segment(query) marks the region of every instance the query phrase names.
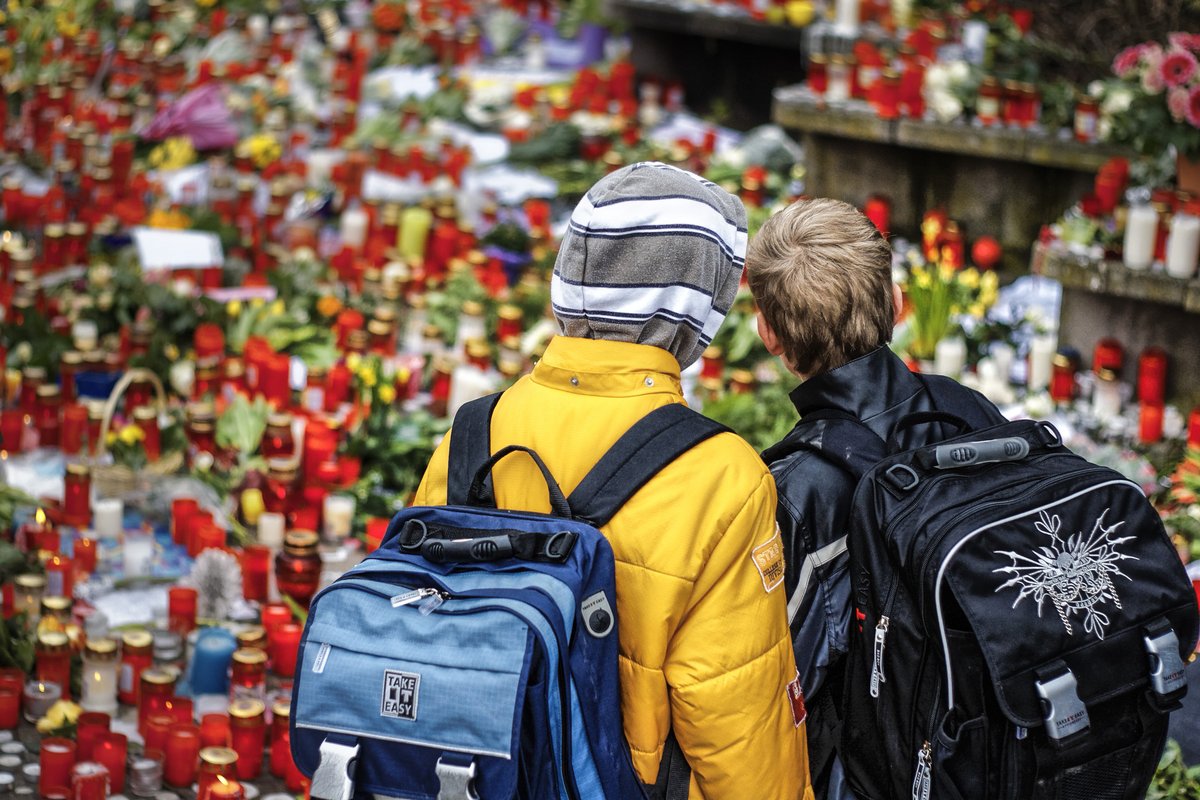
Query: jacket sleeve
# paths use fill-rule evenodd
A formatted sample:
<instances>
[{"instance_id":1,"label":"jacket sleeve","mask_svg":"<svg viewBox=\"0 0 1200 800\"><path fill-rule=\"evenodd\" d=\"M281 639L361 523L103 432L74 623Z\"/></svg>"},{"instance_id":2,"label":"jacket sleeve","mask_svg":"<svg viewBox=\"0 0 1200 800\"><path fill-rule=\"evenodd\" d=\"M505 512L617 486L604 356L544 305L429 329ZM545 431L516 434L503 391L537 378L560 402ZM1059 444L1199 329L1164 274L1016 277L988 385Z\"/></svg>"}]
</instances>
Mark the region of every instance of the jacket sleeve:
<instances>
[{"instance_id":1,"label":"jacket sleeve","mask_svg":"<svg viewBox=\"0 0 1200 800\"><path fill-rule=\"evenodd\" d=\"M671 693L672 727L693 771L693 783L705 800L739 800L750 797L774 800L811 800L802 704L793 705L787 686L795 679L796 671L786 616L786 601L783 585L783 552L774 516L776 493L773 480L765 470L761 481L713 546L695 582L691 603L672 639L664 668Z\"/></svg>"},{"instance_id":2,"label":"jacket sleeve","mask_svg":"<svg viewBox=\"0 0 1200 800\"><path fill-rule=\"evenodd\" d=\"M422 479L414 496L413 505L445 505L447 501L448 467L450 434L447 433L435 450Z\"/></svg>"}]
</instances>

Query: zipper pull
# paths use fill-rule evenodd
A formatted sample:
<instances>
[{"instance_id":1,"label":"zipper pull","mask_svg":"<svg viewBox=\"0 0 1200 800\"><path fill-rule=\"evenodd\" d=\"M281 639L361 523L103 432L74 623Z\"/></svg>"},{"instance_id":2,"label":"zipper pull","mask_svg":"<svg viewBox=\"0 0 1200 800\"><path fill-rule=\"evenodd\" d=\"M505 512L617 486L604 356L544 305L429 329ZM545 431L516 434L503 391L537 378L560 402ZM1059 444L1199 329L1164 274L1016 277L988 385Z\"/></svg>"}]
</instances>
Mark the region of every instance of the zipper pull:
<instances>
[{"instance_id":1,"label":"zipper pull","mask_svg":"<svg viewBox=\"0 0 1200 800\"><path fill-rule=\"evenodd\" d=\"M411 604L439 593L436 589L428 588L420 588L394 596L390 600L392 607L397 608Z\"/></svg>"},{"instance_id":2,"label":"zipper pull","mask_svg":"<svg viewBox=\"0 0 1200 800\"><path fill-rule=\"evenodd\" d=\"M421 615L428 616L442 606L450 596L437 590L431 590L432 594L427 595L417 603L417 609Z\"/></svg>"},{"instance_id":3,"label":"zipper pull","mask_svg":"<svg viewBox=\"0 0 1200 800\"><path fill-rule=\"evenodd\" d=\"M876 627L874 638L874 651L870 687L870 695L874 698L878 698L880 693L880 684L886 682L883 667L883 660L886 636L890 619L886 616L881 616Z\"/></svg>"},{"instance_id":4,"label":"zipper pull","mask_svg":"<svg viewBox=\"0 0 1200 800\"><path fill-rule=\"evenodd\" d=\"M917 768L912 787L912 800L929 800L931 793L932 748L929 742L925 741L918 755Z\"/></svg>"}]
</instances>

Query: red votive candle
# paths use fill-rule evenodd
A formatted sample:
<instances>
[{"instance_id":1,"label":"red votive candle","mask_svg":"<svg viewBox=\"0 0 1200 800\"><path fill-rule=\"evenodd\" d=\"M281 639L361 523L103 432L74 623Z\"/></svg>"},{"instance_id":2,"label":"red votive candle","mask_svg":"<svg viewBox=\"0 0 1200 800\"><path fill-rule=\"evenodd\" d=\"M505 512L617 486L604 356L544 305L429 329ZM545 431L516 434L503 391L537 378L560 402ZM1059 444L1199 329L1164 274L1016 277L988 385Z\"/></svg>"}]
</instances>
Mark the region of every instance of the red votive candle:
<instances>
[{"instance_id":1,"label":"red votive candle","mask_svg":"<svg viewBox=\"0 0 1200 800\"><path fill-rule=\"evenodd\" d=\"M214 784L236 780L236 765L238 756L236 752L228 748L206 747L201 749L197 780L197 800L209 800L210 790Z\"/></svg>"},{"instance_id":2,"label":"red votive candle","mask_svg":"<svg viewBox=\"0 0 1200 800\"><path fill-rule=\"evenodd\" d=\"M207 800L245 800L245 793L242 784L237 781L233 781L223 778L218 778L209 788Z\"/></svg>"},{"instance_id":3,"label":"red votive candle","mask_svg":"<svg viewBox=\"0 0 1200 800\"><path fill-rule=\"evenodd\" d=\"M58 737L50 737L42 740L39 762L40 768L38 787L41 794L45 795L50 787L70 786L71 768L75 765L76 743L69 739Z\"/></svg>"},{"instance_id":4,"label":"red votive candle","mask_svg":"<svg viewBox=\"0 0 1200 800\"><path fill-rule=\"evenodd\" d=\"M97 562L97 552L95 539L84 537L77 539L74 543L74 563L76 568L80 573L89 574L95 571Z\"/></svg>"},{"instance_id":5,"label":"red votive candle","mask_svg":"<svg viewBox=\"0 0 1200 800\"><path fill-rule=\"evenodd\" d=\"M299 645L302 634L302 629L300 625L289 622L279 626L269 633L272 672L281 677L293 677L295 669Z\"/></svg>"},{"instance_id":6,"label":"red votive candle","mask_svg":"<svg viewBox=\"0 0 1200 800\"><path fill-rule=\"evenodd\" d=\"M267 598L270 568L272 555L270 548L264 545L246 545L243 551L241 559L244 599L255 601L262 601Z\"/></svg>"},{"instance_id":7,"label":"red votive candle","mask_svg":"<svg viewBox=\"0 0 1200 800\"><path fill-rule=\"evenodd\" d=\"M111 794L121 794L125 787L125 775L127 756L127 738L124 734L110 732L99 735L94 743L93 760L108 768Z\"/></svg>"},{"instance_id":8,"label":"red votive candle","mask_svg":"<svg viewBox=\"0 0 1200 800\"><path fill-rule=\"evenodd\" d=\"M194 540L197 554L211 548L222 549L226 546L226 532L211 520L203 520L195 532Z\"/></svg>"},{"instance_id":9,"label":"red votive candle","mask_svg":"<svg viewBox=\"0 0 1200 800\"><path fill-rule=\"evenodd\" d=\"M190 557L194 558L200 553L200 532L206 526L215 524L212 512L200 509L188 517L185 523L187 527L186 534L186 546Z\"/></svg>"},{"instance_id":10,"label":"red votive candle","mask_svg":"<svg viewBox=\"0 0 1200 800\"><path fill-rule=\"evenodd\" d=\"M1187 442L1189 448L1200 448L1200 405L1192 410L1189 416Z\"/></svg>"},{"instance_id":11,"label":"red votive candle","mask_svg":"<svg viewBox=\"0 0 1200 800\"><path fill-rule=\"evenodd\" d=\"M200 510L197 501L189 496L172 499L171 522L171 529L172 539L175 544L186 546L188 542L191 529L191 517Z\"/></svg>"},{"instance_id":12,"label":"red votive candle","mask_svg":"<svg viewBox=\"0 0 1200 800\"><path fill-rule=\"evenodd\" d=\"M1143 444L1151 444L1161 440L1163 433L1163 406L1143 403L1140 410L1139 429L1139 441Z\"/></svg>"},{"instance_id":13,"label":"red votive candle","mask_svg":"<svg viewBox=\"0 0 1200 800\"><path fill-rule=\"evenodd\" d=\"M110 731L111 720L109 714L98 712L84 712L77 718L76 731L77 757L81 762L93 760L96 742L100 736Z\"/></svg>"},{"instance_id":14,"label":"red votive candle","mask_svg":"<svg viewBox=\"0 0 1200 800\"><path fill-rule=\"evenodd\" d=\"M231 723L231 747L238 754L237 769L237 778L244 780L252 780L260 775L264 756L266 727L265 718L265 704L260 700L249 698L243 698L230 703L229 712Z\"/></svg>"},{"instance_id":15,"label":"red votive candle","mask_svg":"<svg viewBox=\"0 0 1200 800\"><path fill-rule=\"evenodd\" d=\"M24 418L24 412L20 409L11 409L0 412L0 448L10 453L21 453L21 442L25 425Z\"/></svg>"},{"instance_id":16,"label":"red votive candle","mask_svg":"<svg viewBox=\"0 0 1200 800\"><path fill-rule=\"evenodd\" d=\"M85 406L74 402L63 407L60 446L65 455L76 455L82 450L83 442L87 432L87 410Z\"/></svg>"},{"instance_id":17,"label":"red votive candle","mask_svg":"<svg viewBox=\"0 0 1200 800\"><path fill-rule=\"evenodd\" d=\"M195 781L201 743L199 728L192 724L176 724L168 731L164 775L164 779L168 785L179 787L189 786Z\"/></svg>"},{"instance_id":18,"label":"red votive candle","mask_svg":"<svg viewBox=\"0 0 1200 800\"><path fill-rule=\"evenodd\" d=\"M265 604L261 611L261 623L269 638L276 627L291 622L293 618L291 610L286 604L274 602Z\"/></svg>"},{"instance_id":19,"label":"red votive candle","mask_svg":"<svg viewBox=\"0 0 1200 800\"><path fill-rule=\"evenodd\" d=\"M1167 370L1167 353L1160 347L1148 347L1139 355L1138 390L1138 399L1141 403L1156 406L1162 406L1165 399L1165 390Z\"/></svg>"},{"instance_id":20,"label":"red votive candle","mask_svg":"<svg viewBox=\"0 0 1200 800\"><path fill-rule=\"evenodd\" d=\"M18 727L20 716L20 707L21 693L10 687L0 687L0 728L10 730Z\"/></svg>"},{"instance_id":21,"label":"red votive candle","mask_svg":"<svg viewBox=\"0 0 1200 800\"><path fill-rule=\"evenodd\" d=\"M108 769L101 764L91 761L81 761L73 767L71 775L71 783L73 800L105 800L108 794L110 778Z\"/></svg>"},{"instance_id":22,"label":"red votive candle","mask_svg":"<svg viewBox=\"0 0 1200 800\"><path fill-rule=\"evenodd\" d=\"M160 713L149 716L146 720L144 728L144 739L145 749L165 751L169 729L176 724L175 718L170 713Z\"/></svg>"},{"instance_id":23,"label":"red votive candle","mask_svg":"<svg viewBox=\"0 0 1200 800\"><path fill-rule=\"evenodd\" d=\"M194 702L192 698L180 697L176 696L169 699L165 704L166 709L171 715L177 724L194 724Z\"/></svg>"},{"instance_id":24,"label":"red votive candle","mask_svg":"<svg viewBox=\"0 0 1200 800\"><path fill-rule=\"evenodd\" d=\"M169 604L168 617L168 628L184 637L196 627L196 614L198 598L197 590L193 587L175 586L168 589L168 600Z\"/></svg>"},{"instance_id":25,"label":"red votive candle","mask_svg":"<svg viewBox=\"0 0 1200 800\"><path fill-rule=\"evenodd\" d=\"M202 747L228 747L230 739L230 720L228 714L218 713L204 714L200 721L199 734L200 743Z\"/></svg>"}]
</instances>

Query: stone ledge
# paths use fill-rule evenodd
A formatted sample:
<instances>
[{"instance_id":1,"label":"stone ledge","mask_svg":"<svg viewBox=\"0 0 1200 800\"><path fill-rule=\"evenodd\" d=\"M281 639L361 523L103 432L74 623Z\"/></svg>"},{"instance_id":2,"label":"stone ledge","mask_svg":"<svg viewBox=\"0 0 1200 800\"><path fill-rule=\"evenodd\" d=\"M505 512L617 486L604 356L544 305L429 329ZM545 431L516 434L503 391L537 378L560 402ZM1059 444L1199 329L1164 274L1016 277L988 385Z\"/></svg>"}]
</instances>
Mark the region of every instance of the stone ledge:
<instances>
[{"instance_id":1,"label":"stone ledge","mask_svg":"<svg viewBox=\"0 0 1200 800\"><path fill-rule=\"evenodd\" d=\"M804 29L785 24L775 24L756 20L745 14L718 13L706 4L668 0L608 0L609 9L632 27L649 28L683 34L782 48L796 48L798 59L804 44Z\"/></svg>"},{"instance_id":2,"label":"stone ledge","mask_svg":"<svg viewBox=\"0 0 1200 800\"><path fill-rule=\"evenodd\" d=\"M914 149L958 154L987 159L1011 161L1082 172L1093 172L1112 156L1130 156L1130 152L1109 146L1058 139L1038 130L1017 130L998 126L978 127L961 122L944 123L928 120L902 119L891 121L880 119L865 101L852 101L842 104L826 104L802 85L777 88L774 94L772 119L782 126L803 132L889 144Z\"/></svg>"},{"instance_id":3,"label":"stone ledge","mask_svg":"<svg viewBox=\"0 0 1200 800\"><path fill-rule=\"evenodd\" d=\"M1200 313L1200 279L1181 280L1155 271L1140 272L1128 269L1122 262L1111 260L1096 260L1039 243L1034 245L1032 269L1059 281L1066 288L1080 289L1092 293L1176 307L1191 313Z\"/></svg>"}]
</instances>

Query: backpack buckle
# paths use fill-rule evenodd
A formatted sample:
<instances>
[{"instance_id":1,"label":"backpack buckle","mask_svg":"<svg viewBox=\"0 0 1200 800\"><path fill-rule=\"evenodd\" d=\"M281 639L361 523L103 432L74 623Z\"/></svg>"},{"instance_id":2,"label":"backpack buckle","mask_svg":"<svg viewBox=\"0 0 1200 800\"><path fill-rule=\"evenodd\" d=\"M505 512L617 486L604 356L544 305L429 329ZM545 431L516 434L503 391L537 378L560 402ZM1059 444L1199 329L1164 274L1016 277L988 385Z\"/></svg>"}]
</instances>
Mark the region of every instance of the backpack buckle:
<instances>
[{"instance_id":1,"label":"backpack buckle","mask_svg":"<svg viewBox=\"0 0 1200 800\"><path fill-rule=\"evenodd\" d=\"M1158 632L1149 631L1142 639L1150 659L1150 681L1153 692L1161 698L1165 698L1186 687L1185 665L1179 654L1179 645L1177 637L1169 625L1166 629Z\"/></svg>"},{"instance_id":2,"label":"backpack buckle","mask_svg":"<svg viewBox=\"0 0 1200 800\"><path fill-rule=\"evenodd\" d=\"M436 766L436 773L439 783L439 790L436 800L479 800L479 795L475 792L473 784L476 773L476 764L472 758L467 764L454 763L457 759L449 755L444 755L438 759Z\"/></svg>"},{"instance_id":3,"label":"backpack buckle","mask_svg":"<svg viewBox=\"0 0 1200 800\"><path fill-rule=\"evenodd\" d=\"M311 797L321 800L351 800L354 794L354 782L352 771L360 749L359 744L349 745L325 739L320 746L318 765L312 776L310 791Z\"/></svg>"},{"instance_id":4,"label":"backpack buckle","mask_svg":"<svg viewBox=\"0 0 1200 800\"><path fill-rule=\"evenodd\" d=\"M1059 661L1059 674L1035 682L1037 694L1041 698L1047 735L1058 743L1075 735L1087 731L1090 727L1090 721L1086 706L1078 695L1076 678L1067 666Z\"/></svg>"},{"instance_id":5,"label":"backpack buckle","mask_svg":"<svg viewBox=\"0 0 1200 800\"><path fill-rule=\"evenodd\" d=\"M891 466L885 472L885 476L889 484L898 490L907 492L915 488L920 482L920 478L916 471L907 465L898 463Z\"/></svg>"}]
</instances>

